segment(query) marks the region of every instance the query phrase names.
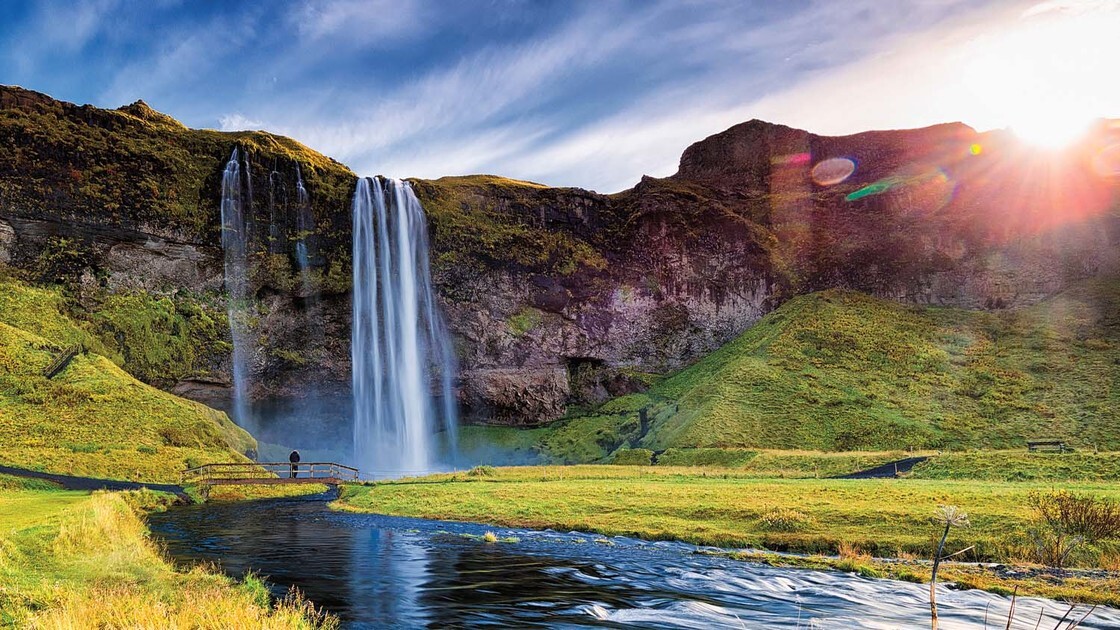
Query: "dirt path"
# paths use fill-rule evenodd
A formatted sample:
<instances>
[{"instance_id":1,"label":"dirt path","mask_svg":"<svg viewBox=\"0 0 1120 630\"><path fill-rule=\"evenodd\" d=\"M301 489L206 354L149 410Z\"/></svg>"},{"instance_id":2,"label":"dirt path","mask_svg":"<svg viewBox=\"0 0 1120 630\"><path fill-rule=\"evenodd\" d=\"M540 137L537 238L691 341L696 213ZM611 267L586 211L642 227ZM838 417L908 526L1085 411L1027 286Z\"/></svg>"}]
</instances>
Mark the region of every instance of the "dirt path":
<instances>
[{"instance_id":1,"label":"dirt path","mask_svg":"<svg viewBox=\"0 0 1120 630\"><path fill-rule=\"evenodd\" d=\"M162 484L100 479L96 478L64 475L37 471L0 465L0 473L19 477L41 479L55 483L68 490L83 490L90 491L103 489L117 491L148 489L155 491L171 493L189 500L189 497L181 486L172 484Z\"/></svg>"},{"instance_id":2,"label":"dirt path","mask_svg":"<svg viewBox=\"0 0 1120 630\"><path fill-rule=\"evenodd\" d=\"M872 468L841 476L835 477L838 479L861 479L884 478L894 478L896 474L908 472L917 464L927 460L929 457L922 456L902 459L891 462Z\"/></svg>"}]
</instances>

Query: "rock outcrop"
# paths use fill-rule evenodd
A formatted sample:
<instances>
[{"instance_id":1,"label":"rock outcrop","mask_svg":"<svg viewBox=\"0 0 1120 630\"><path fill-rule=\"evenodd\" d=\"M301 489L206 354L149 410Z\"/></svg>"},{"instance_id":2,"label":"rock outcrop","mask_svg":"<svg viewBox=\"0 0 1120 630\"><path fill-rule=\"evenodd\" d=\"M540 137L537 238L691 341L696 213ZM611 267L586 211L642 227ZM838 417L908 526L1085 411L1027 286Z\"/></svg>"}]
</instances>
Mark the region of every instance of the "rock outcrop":
<instances>
[{"instance_id":1,"label":"rock outcrop","mask_svg":"<svg viewBox=\"0 0 1120 630\"><path fill-rule=\"evenodd\" d=\"M429 215L434 277L456 344L461 371L458 392L466 419L533 426L560 417L571 404L587 405L643 388L650 374L677 369L711 352L794 295L829 288L848 288L905 302L982 309L1014 308L1036 302L1078 280L1116 268L1120 241L1117 126L1102 122L1081 144L1059 153L1035 152L1004 132L978 133L960 124L832 137L752 120L689 146L674 177L642 179L633 189L611 196L484 176L412 181ZM0 139L15 150L0 154L0 259L45 281L74 282L89 294L138 291L209 296L220 305L222 274L218 202L221 171L234 145L248 151L253 188L251 273L255 297L254 397L300 397L312 382L318 392L343 393L349 382L350 196L355 177L348 169L290 140L260 132L223 133L188 129L142 102L114 111L70 105L24 89L0 87ZM294 268L295 219L291 201L297 164L311 195L315 222L311 297ZM177 391L212 402L220 398L229 368L227 355L212 362L215 368L180 382Z\"/></svg>"}]
</instances>

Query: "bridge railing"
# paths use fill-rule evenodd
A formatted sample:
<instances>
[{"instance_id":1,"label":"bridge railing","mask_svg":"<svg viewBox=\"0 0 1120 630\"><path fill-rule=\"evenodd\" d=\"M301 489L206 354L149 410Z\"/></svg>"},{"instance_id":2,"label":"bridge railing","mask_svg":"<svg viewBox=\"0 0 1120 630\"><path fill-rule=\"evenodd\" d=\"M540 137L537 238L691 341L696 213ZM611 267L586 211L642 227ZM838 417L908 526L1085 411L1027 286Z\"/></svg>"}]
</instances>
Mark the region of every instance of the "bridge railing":
<instances>
[{"instance_id":1,"label":"bridge railing","mask_svg":"<svg viewBox=\"0 0 1120 630\"><path fill-rule=\"evenodd\" d=\"M210 463L183 471L180 476L181 483L186 484L196 483L202 484L243 481L250 482L266 480L282 480L289 483L343 482L358 481L360 474L358 469L333 462L303 462L295 464L288 462L251 462L249 463Z\"/></svg>"}]
</instances>

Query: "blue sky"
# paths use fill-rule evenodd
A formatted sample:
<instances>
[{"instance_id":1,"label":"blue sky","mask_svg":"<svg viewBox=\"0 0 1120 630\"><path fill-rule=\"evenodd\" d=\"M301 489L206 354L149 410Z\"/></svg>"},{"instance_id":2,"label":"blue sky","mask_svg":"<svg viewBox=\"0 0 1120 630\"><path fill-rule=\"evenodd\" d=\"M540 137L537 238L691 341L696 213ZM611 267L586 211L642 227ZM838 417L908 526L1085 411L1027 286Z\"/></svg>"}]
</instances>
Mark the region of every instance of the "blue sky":
<instances>
[{"instance_id":1,"label":"blue sky","mask_svg":"<svg viewBox=\"0 0 1120 630\"><path fill-rule=\"evenodd\" d=\"M0 7L0 83L20 85L71 101L113 108L140 99L196 128L262 128L292 136L366 174L427 177L483 172L612 192L634 185L642 174L670 175L686 145L754 116L834 135L870 128L906 127L959 119L981 128L1009 125L1005 92L1026 89L1005 79L998 95L989 84L1008 75L1003 65L1020 57L1015 48L1049 36L1028 33L1024 44L1000 44L1028 26L1092 15L1085 23L1101 24L1100 13L1115 17L1111 0L861 0L673 1L381 0L249 1L103 0L72 2L5 0ZM1076 98L1095 115L1115 115L1112 91ZM1110 42L1097 45L1078 31L1070 36L1083 58L1115 53ZM1068 68L1056 67L1053 76L1068 76Z\"/></svg>"}]
</instances>

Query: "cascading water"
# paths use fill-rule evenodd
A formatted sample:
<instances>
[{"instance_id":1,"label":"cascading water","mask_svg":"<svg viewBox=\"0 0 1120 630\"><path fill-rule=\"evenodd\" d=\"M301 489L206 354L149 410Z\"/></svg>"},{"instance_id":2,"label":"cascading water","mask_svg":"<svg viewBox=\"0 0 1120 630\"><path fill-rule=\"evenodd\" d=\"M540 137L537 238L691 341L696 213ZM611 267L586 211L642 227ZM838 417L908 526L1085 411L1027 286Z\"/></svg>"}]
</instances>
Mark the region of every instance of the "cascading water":
<instances>
[{"instance_id":1,"label":"cascading water","mask_svg":"<svg viewBox=\"0 0 1120 630\"><path fill-rule=\"evenodd\" d=\"M297 231L296 256L298 269L301 277L305 294L311 299L312 285L310 271L310 251L308 241L314 229L314 223L311 211L310 197L303 183L301 168L296 165L297 179L296 189L297 195L296 223Z\"/></svg>"},{"instance_id":2,"label":"cascading water","mask_svg":"<svg viewBox=\"0 0 1120 630\"><path fill-rule=\"evenodd\" d=\"M277 190L278 186L282 186L282 176L276 169L276 165L274 162L273 169L269 175L268 200L269 217L268 236L268 249L269 253L281 253L284 251L283 244L283 236L280 227L277 222L276 210L277 206Z\"/></svg>"},{"instance_id":3,"label":"cascading water","mask_svg":"<svg viewBox=\"0 0 1120 630\"><path fill-rule=\"evenodd\" d=\"M247 206L242 197L241 168L239 150L235 148L226 166L222 180L221 216L222 230L221 240L224 253L225 284L228 296L227 309L233 347L232 360L233 394L232 417L239 425L245 426L249 419L247 398L248 380L248 359L250 352L247 324L248 320L247 269L248 232L245 211Z\"/></svg>"},{"instance_id":4,"label":"cascading water","mask_svg":"<svg viewBox=\"0 0 1120 630\"><path fill-rule=\"evenodd\" d=\"M422 206L407 181L363 178L358 183L353 202L353 234L352 379L354 406L353 432L355 457L360 468L380 476L425 472L435 466L438 431L445 431L445 443L454 447L457 417L452 385L455 365L448 334L431 287L426 219ZM433 368L437 372L438 404L433 395Z\"/></svg>"}]
</instances>

